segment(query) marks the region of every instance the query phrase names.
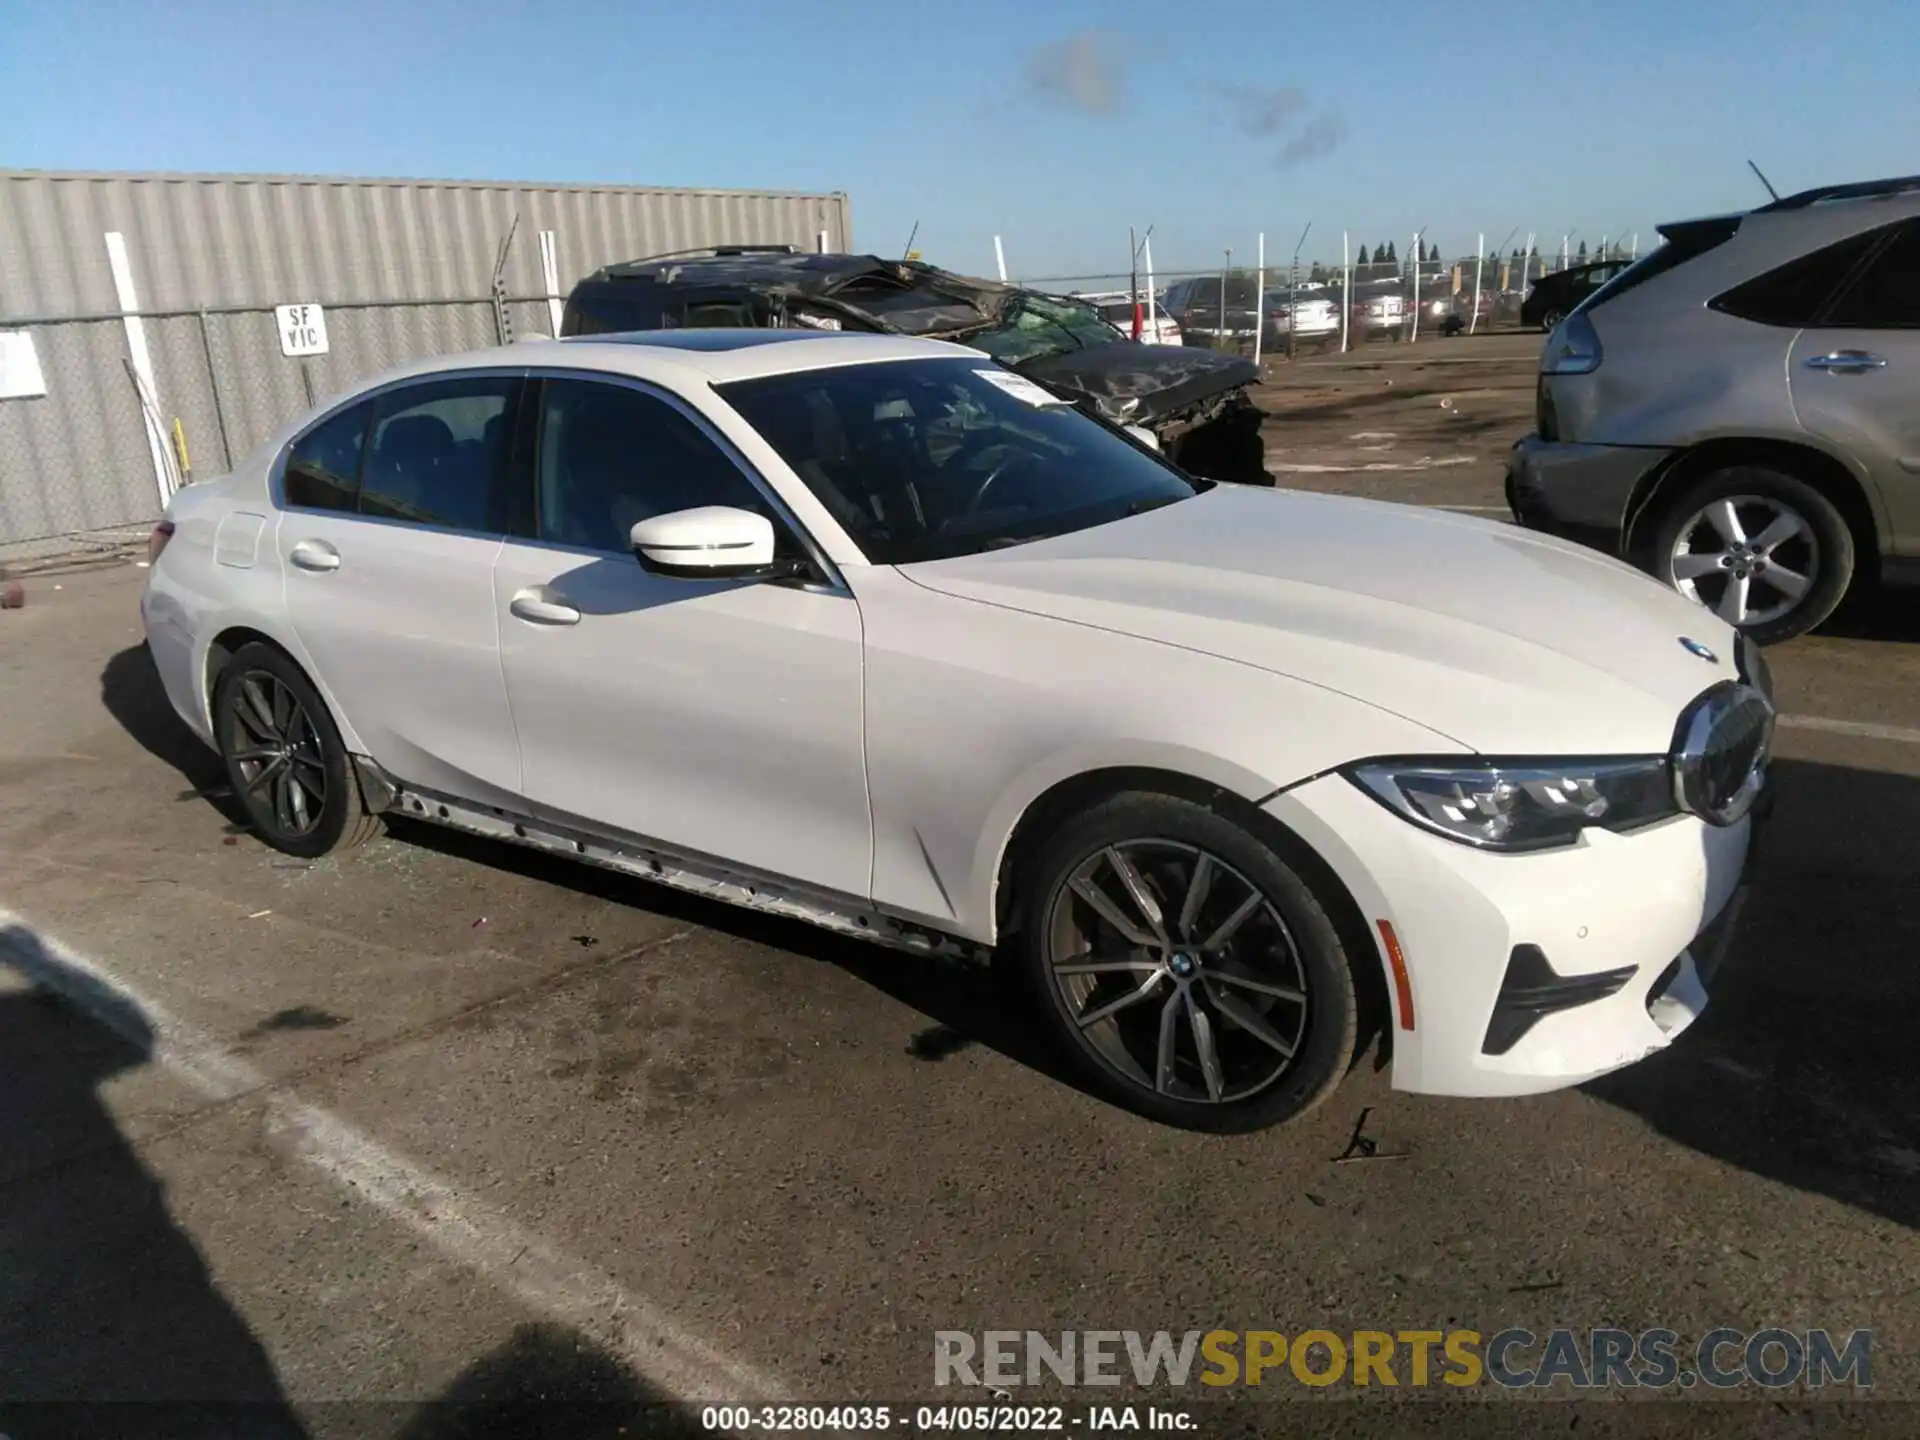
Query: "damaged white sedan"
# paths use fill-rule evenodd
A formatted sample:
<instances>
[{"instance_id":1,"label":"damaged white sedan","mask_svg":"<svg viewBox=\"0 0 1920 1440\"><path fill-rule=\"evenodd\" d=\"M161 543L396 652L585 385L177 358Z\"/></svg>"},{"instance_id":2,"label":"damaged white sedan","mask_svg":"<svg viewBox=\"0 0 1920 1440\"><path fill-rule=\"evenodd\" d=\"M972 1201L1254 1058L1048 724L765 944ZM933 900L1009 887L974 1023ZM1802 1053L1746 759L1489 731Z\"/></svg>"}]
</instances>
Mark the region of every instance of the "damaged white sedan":
<instances>
[{"instance_id":1,"label":"damaged white sedan","mask_svg":"<svg viewBox=\"0 0 1920 1440\"><path fill-rule=\"evenodd\" d=\"M1630 568L1555 540L1432 510L1194 480L1149 448L975 351L941 341L797 330L726 329L543 342L419 363L334 400L263 445L231 477L181 490L158 530L142 608L152 655L175 709L224 759L235 791L267 844L308 857L365 836L385 811L537 847L910 950L1007 953L1089 1083L1120 1103L1182 1127L1244 1131L1291 1119L1326 1097L1376 1035L1403 1090L1505 1096L1578 1083L1659 1050L1696 1018L1735 914L1775 718L1763 662L1731 629Z\"/></svg>"}]
</instances>

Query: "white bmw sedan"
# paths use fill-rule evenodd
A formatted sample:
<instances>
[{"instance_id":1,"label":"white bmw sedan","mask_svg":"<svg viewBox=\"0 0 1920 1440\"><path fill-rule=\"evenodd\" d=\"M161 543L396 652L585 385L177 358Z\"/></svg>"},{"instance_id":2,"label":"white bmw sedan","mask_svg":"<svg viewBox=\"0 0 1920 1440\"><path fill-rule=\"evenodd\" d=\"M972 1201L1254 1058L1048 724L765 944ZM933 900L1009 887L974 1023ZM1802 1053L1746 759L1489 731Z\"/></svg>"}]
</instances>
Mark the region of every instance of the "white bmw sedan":
<instances>
[{"instance_id":1,"label":"white bmw sedan","mask_svg":"<svg viewBox=\"0 0 1920 1440\"><path fill-rule=\"evenodd\" d=\"M936 341L804 331L685 330L523 345L414 364L329 403L263 445L227 478L181 490L158 529L142 608L151 655L177 712L215 750L265 843L307 857L365 837L385 811L541 848L902 948L1008 956L1092 1086L1163 1122L1209 1130L1251 1130L1297 1116L1325 1097L1376 1037L1402 1090L1499 1097L1575 1084L1656 1052L1700 1015L1740 894L1775 718L1763 661L1723 623L1622 563L1507 526L1386 503L1204 482L974 351Z\"/></svg>"}]
</instances>

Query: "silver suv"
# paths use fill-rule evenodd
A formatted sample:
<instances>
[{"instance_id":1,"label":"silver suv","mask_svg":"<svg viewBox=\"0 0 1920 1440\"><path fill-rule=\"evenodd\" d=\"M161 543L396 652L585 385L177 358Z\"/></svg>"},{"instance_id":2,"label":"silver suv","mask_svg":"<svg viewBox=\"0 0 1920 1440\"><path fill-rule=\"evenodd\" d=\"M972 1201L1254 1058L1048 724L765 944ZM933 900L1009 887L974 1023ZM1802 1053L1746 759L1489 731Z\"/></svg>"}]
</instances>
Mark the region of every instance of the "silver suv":
<instances>
[{"instance_id":1,"label":"silver suv","mask_svg":"<svg viewBox=\"0 0 1920 1440\"><path fill-rule=\"evenodd\" d=\"M1807 190L1747 213L1662 226L1663 245L1584 300L1547 338L1540 361L1535 432L1515 445L1508 462L1507 500L1519 523L1604 548L1646 569L1766 644L1801 634L1828 617L1856 581L1920 583L1920 176Z\"/></svg>"}]
</instances>

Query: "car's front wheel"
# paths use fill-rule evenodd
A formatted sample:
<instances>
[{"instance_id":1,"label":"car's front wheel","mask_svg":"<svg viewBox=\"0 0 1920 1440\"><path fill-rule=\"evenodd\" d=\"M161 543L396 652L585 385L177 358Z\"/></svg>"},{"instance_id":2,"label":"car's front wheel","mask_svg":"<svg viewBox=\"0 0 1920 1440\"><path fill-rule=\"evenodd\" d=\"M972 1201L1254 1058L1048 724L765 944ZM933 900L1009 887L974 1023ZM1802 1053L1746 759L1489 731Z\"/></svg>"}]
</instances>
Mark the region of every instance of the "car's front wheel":
<instances>
[{"instance_id":1,"label":"car's front wheel","mask_svg":"<svg viewBox=\"0 0 1920 1440\"><path fill-rule=\"evenodd\" d=\"M1737 466L1714 473L1669 501L1653 531L1650 550L1656 574L1684 595L1708 608L1764 645L1806 633L1827 618L1843 600L1856 564L1852 535L1845 519L1826 497L1797 477L1765 466Z\"/></svg>"},{"instance_id":2,"label":"car's front wheel","mask_svg":"<svg viewBox=\"0 0 1920 1440\"><path fill-rule=\"evenodd\" d=\"M303 858L316 858L343 844L360 844L377 829L377 821L365 811L354 767L324 702L295 662L271 645L253 643L235 651L216 681L212 707L215 733L231 787L258 836L274 849Z\"/></svg>"},{"instance_id":3,"label":"car's front wheel","mask_svg":"<svg viewBox=\"0 0 1920 1440\"><path fill-rule=\"evenodd\" d=\"M1186 1129L1239 1133L1269 1127L1305 1114L1335 1089L1353 1061L1359 1020L1353 974L1335 927L1308 882L1263 842L1212 809L1170 796L1131 792L1111 799L1067 822L1039 849L1021 930L1025 967L1066 1052L1094 1088L1132 1110Z\"/></svg>"}]
</instances>

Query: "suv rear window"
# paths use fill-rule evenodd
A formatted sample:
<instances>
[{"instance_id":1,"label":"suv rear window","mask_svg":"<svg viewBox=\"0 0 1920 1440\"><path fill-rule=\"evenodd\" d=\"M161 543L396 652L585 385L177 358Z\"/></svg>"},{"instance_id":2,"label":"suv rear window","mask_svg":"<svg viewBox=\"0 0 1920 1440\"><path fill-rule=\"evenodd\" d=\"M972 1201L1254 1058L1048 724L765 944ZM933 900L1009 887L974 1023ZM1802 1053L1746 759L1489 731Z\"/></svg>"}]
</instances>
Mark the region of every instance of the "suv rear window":
<instances>
[{"instance_id":1,"label":"suv rear window","mask_svg":"<svg viewBox=\"0 0 1920 1440\"><path fill-rule=\"evenodd\" d=\"M1710 301L1710 308L1764 325L1798 328L1814 324L1829 301L1853 275L1886 233L1883 228L1857 234L1809 253L1744 282Z\"/></svg>"}]
</instances>

